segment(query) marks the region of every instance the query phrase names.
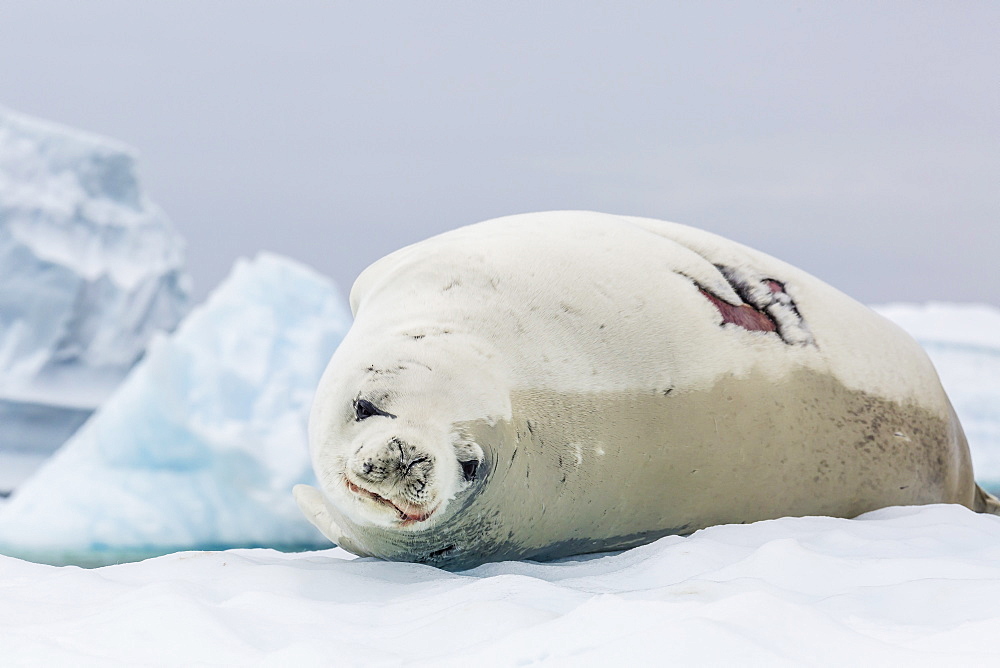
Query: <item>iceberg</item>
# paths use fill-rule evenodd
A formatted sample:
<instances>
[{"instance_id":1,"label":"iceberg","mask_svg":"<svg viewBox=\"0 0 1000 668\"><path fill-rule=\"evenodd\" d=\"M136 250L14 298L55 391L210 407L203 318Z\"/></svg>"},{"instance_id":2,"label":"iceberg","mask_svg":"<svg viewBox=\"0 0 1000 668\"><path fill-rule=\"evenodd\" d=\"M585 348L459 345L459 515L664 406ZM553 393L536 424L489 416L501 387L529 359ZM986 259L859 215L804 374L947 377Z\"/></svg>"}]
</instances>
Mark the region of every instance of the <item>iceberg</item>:
<instances>
[{"instance_id":1,"label":"iceberg","mask_svg":"<svg viewBox=\"0 0 1000 668\"><path fill-rule=\"evenodd\" d=\"M187 309L189 280L183 269L183 242L161 210L147 200L138 183L134 151L113 141L44 122L0 108L0 417L5 427L0 433L0 452L45 456L57 448L110 393L142 355L154 332L174 329ZM0 475L0 488L10 482Z\"/></svg>"},{"instance_id":2,"label":"iceberg","mask_svg":"<svg viewBox=\"0 0 1000 668\"><path fill-rule=\"evenodd\" d=\"M344 300L331 281L288 259L264 253L252 261L239 261L228 278L169 335L155 337L145 356L93 417L0 508L0 549L2 553L45 562L93 564L193 548L263 545L293 547L330 545L300 514L289 491L295 483L313 481L306 430L309 407L321 373L352 321Z\"/></svg>"}]
</instances>

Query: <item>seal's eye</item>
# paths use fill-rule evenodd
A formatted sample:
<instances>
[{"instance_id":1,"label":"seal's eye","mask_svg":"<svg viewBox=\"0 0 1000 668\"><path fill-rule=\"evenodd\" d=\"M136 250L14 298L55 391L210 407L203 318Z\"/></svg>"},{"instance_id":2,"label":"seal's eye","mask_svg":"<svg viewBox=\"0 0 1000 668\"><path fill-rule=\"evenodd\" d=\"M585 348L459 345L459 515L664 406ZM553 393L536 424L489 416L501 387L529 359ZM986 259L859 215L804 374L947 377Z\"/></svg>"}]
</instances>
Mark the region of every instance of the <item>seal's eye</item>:
<instances>
[{"instance_id":1,"label":"seal's eye","mask_svg":"<svg viewBox=\"0 0 1000 668\"><path fill-rule=\"evenodd\" d=\"M469 461L459 462L462 469L464 480L469 481L474 480L478 469L479 462L475 460L471 460Z\"/></svg>"},{"instance_id":2,"label":"seal's eye","mask_svg":"<svg viewBox=\"0 0 1000 668\"><path fill-rule=\"evenodd\" d=\"M359 421L377 415L377 408L370 402L366 400L357 400L355 404L356 419Z\"/></svg>"},{"instance_id":3,"label":"seal's eye","mask_svg":"<svg viewBox=\"0 0 1000 668\"><path fill-rule=\"evenodd\" d=\"M363 399L357 399L354 403L355 415L358 422L374 416L381 416L393 418L397 417L378 408L370 401Z\"/></svg>"}]
</instances>

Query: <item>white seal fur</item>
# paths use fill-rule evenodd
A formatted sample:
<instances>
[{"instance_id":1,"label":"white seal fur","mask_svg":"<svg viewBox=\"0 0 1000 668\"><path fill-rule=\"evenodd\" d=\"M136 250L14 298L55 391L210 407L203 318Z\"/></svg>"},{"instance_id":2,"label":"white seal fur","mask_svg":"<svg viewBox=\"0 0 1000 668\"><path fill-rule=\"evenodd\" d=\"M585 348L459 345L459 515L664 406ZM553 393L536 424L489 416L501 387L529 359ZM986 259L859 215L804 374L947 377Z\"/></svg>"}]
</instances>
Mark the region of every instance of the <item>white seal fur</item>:
<instances>
[{"instance_id":1,"label":"white seal fur","mask_svg":"<svg viewBox=\"0 0 1000 668\"><path fill-rule=\"evenodd\" d=\"M552 212L500 218L453 231L394 252L362 272L350 295L356 321L331 360L317 391L310 422L310 449L320 489L299 485L294 492L304 514L332 541L357 554L428 563L457 570L504 559L550 559L577 553L627 548L669 534L685 534L710 525L809 514L849 517L887 505L947 502L996 513L998 501L975 486L965 437L927 356L907 334L869 309L799 269L726 239L675 223L587 212Z\"/></svg>"}]
</instances>

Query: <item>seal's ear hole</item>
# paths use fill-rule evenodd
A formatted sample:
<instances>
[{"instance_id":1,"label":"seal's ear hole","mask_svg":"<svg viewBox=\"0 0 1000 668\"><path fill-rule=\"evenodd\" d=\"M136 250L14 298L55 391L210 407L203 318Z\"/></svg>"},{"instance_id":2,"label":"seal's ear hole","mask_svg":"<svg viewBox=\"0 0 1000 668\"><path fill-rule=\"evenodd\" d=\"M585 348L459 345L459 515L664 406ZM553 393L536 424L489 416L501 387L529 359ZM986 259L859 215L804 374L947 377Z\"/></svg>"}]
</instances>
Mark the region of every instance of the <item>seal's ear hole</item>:
<instances>
[{"instance_id":1,"label":"seal's ear hole","mask_svg":"<svg viewBox=\"0 0 1000 668\"><path fill-rule=\"evenodd\" d=\"M479 460L472 460L468 461L463 461L459 462L462 469L463 477L466 481L471 481L475 479L479 464Z\"/></svg>"},{"instance_id":2,"label":"seal's ear hole","mask_svg":"<svg viewBox=\"0 0 1000 668\"><path fill-rule=\"evenodd\" d=\"M466 483L475 480L485 459L484 453L481 447L466 436L457 434L453 436L456 441L454 446L456 458L462 473L462 477Z\"/></svg>"}]
</instances>

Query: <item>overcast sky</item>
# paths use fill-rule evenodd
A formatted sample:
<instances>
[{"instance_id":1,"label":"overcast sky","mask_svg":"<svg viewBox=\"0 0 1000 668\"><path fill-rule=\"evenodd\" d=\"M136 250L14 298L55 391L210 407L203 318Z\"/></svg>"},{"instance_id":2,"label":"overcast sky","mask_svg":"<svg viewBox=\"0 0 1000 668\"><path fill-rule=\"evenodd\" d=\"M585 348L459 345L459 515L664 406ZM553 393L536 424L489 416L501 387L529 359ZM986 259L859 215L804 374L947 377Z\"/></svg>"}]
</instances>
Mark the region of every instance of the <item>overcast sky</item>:
<instances>
[{"instance_id":1,"label":"overcast sky","mask_svg":"<svg viewBox=\"0 0 1000 668\"><path fill-rule=\"evenodd\" d=\"M187 254L199 299L227 273L234 259L264 249L295 257L336 278L345 293L359 270L390 250L453 227L511 213L571 207L648 216L694 225L725 235L797 264L865 302L942 300L1000 302L1000 48L1000 2L541 2L209 2L8 0L0 5L0 105L123 140L139 149L142 184L187 239Z\"/></svg>"}]
</instances>

